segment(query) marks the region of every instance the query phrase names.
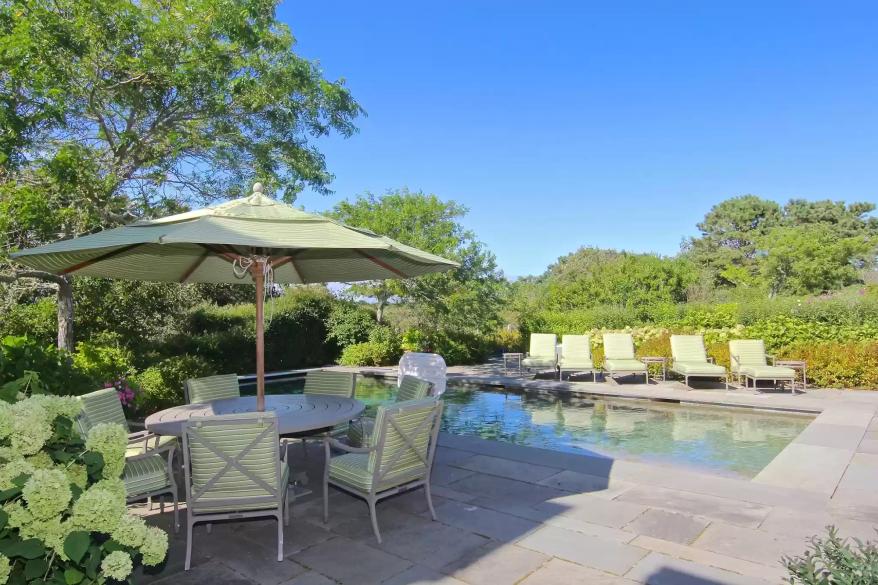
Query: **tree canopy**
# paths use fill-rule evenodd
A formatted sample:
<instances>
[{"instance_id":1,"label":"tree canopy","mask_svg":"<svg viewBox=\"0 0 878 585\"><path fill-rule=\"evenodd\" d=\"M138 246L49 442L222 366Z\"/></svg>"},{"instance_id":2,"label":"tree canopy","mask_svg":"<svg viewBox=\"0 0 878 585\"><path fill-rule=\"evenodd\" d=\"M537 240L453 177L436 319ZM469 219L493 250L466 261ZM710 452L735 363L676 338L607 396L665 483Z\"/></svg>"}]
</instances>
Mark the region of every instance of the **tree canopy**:
<instances>
[{"instance_id":1,"label":"tree canopy","mask_svg":"<svg viewBox=\"0 0 878 585\"><path fill-rule=\"evenodd\" d=\"M363 112L341 80L326 80L317 65L295 54L292 32L275 18L275 2L259 0L80 0L11 0L0 4L0 186L0 230L3 252L112 227L140 217L163 215L216 199L240 195L256 177L290 202L304 186L326 193L332 177L313 140L334 131L346 137L355 132L354 120ZM59 286L59 342L71 346L72 289L69 279L15 268L0 256L5 281L20 277L38 277Z\"/></svg>"}]
</instances>

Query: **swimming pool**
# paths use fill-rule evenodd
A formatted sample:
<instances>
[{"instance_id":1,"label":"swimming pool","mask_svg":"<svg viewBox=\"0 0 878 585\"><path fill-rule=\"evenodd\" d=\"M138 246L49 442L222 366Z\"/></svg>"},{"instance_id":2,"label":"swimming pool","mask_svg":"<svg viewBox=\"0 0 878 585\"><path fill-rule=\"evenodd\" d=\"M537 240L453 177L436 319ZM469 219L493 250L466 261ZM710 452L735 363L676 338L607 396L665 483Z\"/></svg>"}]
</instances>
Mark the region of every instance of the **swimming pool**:
<instances>
[{"instance_id":1,"label":"swimming pool","mask_svg":"<svg viewBox=\"0 0 878 585\"><path fill-rule=\"evenodd\" d=\"M442 429L450 433L566 452L613 458L631 459L654 463L666 463L733 476L753 478L813 420L813 415L777 413L749 409L591 396L532 394L492 387L450 386L444 396L445 406ZM358 380L357 397L367 403L367 414L383 402L393 400L396 380L362 377ZM301 392L302 380L266 385L270 393Z\"/></svg>"}]
</instances>

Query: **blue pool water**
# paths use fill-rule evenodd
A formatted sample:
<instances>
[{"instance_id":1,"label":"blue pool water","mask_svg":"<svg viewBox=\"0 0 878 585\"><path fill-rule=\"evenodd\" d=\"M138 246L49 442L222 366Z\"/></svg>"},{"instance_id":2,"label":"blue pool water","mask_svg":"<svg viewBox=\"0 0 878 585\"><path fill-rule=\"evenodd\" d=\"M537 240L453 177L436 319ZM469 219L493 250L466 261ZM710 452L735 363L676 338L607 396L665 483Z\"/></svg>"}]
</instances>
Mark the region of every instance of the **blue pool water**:
<instances>
[{"instance_id":1,"label":"blue pool water","mask_svg":"<svg viewBox=\"0 0 878 585\"><path fill-rule=\"evenodd\" d=\"M729 475L752 478L763 468L813 420L811 415L783 414L742 408L716 407L644 400L630 400L592 396L560 396L514 392L492 387L450 387L443 397L445 404L442 428L445 432L559 451L679 465ZM383 402L393 400L396 381L363 377L358 380L357 397L367 403L367 414ZM300 392L302 381L268 385L268 392Z\"/></svg>"}]
</instances>

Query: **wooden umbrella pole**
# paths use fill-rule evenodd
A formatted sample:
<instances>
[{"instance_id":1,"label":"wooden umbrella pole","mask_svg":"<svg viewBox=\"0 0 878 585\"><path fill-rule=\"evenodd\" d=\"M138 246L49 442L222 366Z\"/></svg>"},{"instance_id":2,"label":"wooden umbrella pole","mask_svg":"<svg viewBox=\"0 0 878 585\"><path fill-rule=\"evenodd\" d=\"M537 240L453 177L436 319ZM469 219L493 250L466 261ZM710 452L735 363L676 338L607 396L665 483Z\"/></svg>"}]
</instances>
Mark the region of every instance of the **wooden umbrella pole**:
<instances>
[{"instance_id":1,"label":"wooden umbrella pole","mask_svg":"<svg viewBox=\"0 0 878 585\"><path fill-rule=\"evenodd\" d=\"M263 262L256 261L252 264L251 271L256 287L256 363L257 385L257 402L256 400L257 411L261 412L265 410L264 342L264 283Z\"/></svg>"}]
</instances>

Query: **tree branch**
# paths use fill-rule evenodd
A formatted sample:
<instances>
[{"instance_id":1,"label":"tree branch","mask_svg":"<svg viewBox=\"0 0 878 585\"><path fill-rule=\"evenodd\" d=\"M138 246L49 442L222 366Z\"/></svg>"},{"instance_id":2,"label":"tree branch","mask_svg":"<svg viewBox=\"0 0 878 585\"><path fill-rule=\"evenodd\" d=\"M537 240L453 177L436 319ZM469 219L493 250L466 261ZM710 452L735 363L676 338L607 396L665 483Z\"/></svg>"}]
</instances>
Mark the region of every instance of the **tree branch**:
<instances>
[{"instance_id":1,"label":"tree branch","mask_svg":"<svg viewBox=\"0 0 878 585\"><path fill-rule=\"evenodd\" d=\"M55 284L60 285L65 282L64 277L44 271L34 270L14 270L9 274L0 274L0 282L12 283L17 281L22 278L34 278L54 283Z\"/></svg>"}]
</instances>

